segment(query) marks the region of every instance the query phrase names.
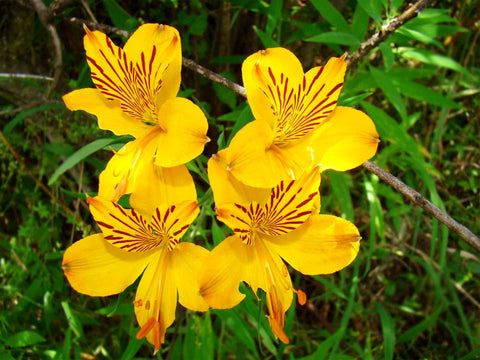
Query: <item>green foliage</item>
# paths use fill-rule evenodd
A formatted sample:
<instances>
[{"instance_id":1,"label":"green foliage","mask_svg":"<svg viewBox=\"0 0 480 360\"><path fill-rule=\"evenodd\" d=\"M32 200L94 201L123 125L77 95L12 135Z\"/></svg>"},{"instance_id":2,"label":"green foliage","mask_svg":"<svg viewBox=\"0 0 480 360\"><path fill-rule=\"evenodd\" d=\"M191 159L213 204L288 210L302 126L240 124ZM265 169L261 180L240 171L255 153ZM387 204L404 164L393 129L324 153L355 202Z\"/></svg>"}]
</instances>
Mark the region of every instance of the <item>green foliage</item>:
<instances>
[{"instance_id":1,"label":"green foliage","mask_svg":"<svg viewBox=\"0 0 480 360\"><path fill-rule=\"evenodd\" d=\"M239 359L376 359L385 358L474 359L480 355L479 308L465 294L478 298L480 268L477 256L466 243L365 170L359 169L347 173L325 172L321 179L322 211L354 220L363 237L360 254L353 264L336 274L321 276L295 276L295 287L305 290L310 301L304 306L293 304L286 316L286 332L292 343L283 346L274 338L266 318L264 293L254 294L243 283L240 289L247 297L237 308L203 313L186 312L179 304L175 324L167 330L166 343L154 357L160 358ZM24 160L25 168L2 142L0 146L0 358L11 359L138 359L152 357L153 349L145 340L136 340L137 327L132 304L136 283L116 297L92 298L73 292L60 269L63 252L72 242L97 231L86 207L84 192L96 193L99 174L110 157L109 147L117 147L127 139L98 130L96 119L84 113L71 113L59 102L61 93L91 85L81 41L81 30L65 26L68 17L88 18L83 6L73 4L58 15L64 49L64 76L52 102L0 118L1 131ZM480 63L475 1L458 2L436 2L436 7L423 10L349 69L339 104L359 107L374 119L382 142L374 160L478 234L479 230L480 149L479 124ZM293 1L224 0L212 2L167 0L130 2L108 0L87 2L98 21L132 32L142 22L163 22L179 28L184 55L237 82L241 82L241 61L262 47L287 46L302 60L305 69L324 64L328 58L357 50L360 44L406 8L408 1L365 0L336 2L331 0ZM227 146L235 133L254 118L249 108L240 96L184 68L180 95L191 98L205 111L210 123L210 142L202 156L186 165L194 176L202 212L185 236L211 249L232 232L216 219L205 166L210 155ZM47 34L38 20L35 27L24 30L45 49L49 47ZM0 111L23 105L5 91L0 92ZM79 224L58 208L58 202L64 203L90 225ZM15 82L28 90L46 88L41 82ZM42 191L31 175L50 186L53 197ZM30 73L46 73L45 67L36 67Z\"/></svg>"}]
</instances>

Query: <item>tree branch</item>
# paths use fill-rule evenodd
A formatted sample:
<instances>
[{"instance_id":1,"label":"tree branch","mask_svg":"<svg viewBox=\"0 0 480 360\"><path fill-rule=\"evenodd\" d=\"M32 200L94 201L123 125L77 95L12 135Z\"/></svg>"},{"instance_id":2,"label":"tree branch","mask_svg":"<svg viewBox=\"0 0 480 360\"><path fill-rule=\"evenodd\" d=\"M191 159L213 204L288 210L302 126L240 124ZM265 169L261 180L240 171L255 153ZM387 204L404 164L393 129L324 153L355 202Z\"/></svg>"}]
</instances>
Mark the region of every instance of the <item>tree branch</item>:
<instances>
[{"instance_id":1,"label":"tree branch","mask_svg":"<svg viewBox=\"0 0 480 360\"><path fill-rule=\"evenodd\" d=\"M350 67L360 59L365 56L368 52L382 42L406 22L415 17L433 1L431 0L420 0L413 4L399 16L393 19L388 23L383 25L380 31L377 32L361 44L358 50L351 54L347 55L346 60L349 67Z\"/></svg>"},{"instance_id":2,"label":"tree branch","mask_svg":"<svg viewBox=\"0 0 480 360\"><path fill-rule=\"evenodd\" d=\"M240 95L246 98L246 93L245 88L228 79L227 79L220 75L198 64L192 60L187 58L183 57L182 62L184 66L213 81L218 83Z\"/></svg>"},{"instance_id":3,"label":"tree branch","mask_svg":"<svg viewBox=\"0 0 480 360\"><path fill-rule=\"evenodd\" d=\"M30 0L35 9L42 23L47 29L50 34L51 39L54 47L54 73L53 80L50 84L45 94L44 98L48 99L55 89L59 82L62 71L62 61L61 42L55 27L50 21L50 13L45 5L42 0Z\"/></svg>"},{"instance_id":4,"label":"tree branch","mask_svg":"<svg viewBox=\"0 0 480 360\"><path fill-rule=\"evenodd\" d=\"M9 78L15 78L32 79L48 81L52 81L55 79L54 78L42 75L31 74L15 73L0 73L0 77Z\"/></svg>"},{"instance_id":5,"label":"tree branch","mask_svg":"<svg viewBox=\"0 0 480 360\"><path fill-rule=\"evenodd\" d=\"M444 224L451 230L456 233L469 244L478 251L480 251L480 238L467 228L459 223L428 200L426 199L419 193L388 172L371 161L367 161L362 166L367 169L400 193L406 198L418 206L422 208L437 219Z\"/></svg>"}]
</instances>

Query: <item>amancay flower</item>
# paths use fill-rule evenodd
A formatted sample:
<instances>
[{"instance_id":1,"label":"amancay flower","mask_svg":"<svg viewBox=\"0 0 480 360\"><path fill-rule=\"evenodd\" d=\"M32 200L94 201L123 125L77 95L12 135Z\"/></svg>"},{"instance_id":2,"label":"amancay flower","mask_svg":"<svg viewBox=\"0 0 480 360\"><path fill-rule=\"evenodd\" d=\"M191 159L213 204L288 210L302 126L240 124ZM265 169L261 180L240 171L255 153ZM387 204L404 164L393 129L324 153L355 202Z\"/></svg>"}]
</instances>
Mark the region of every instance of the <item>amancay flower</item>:
<instances>
[{"instance_id":1,"label":"amancay flower","mask_svg":"<svg viewBox=\"0 0 480 360\"><path fill-rule=\"evenodd\" d=\"M208 305L200 295L196 275L208 254L207 250L191 243L180 242L181 238L198 214L198 205L196 201L185 201L174 204L161 204L149 215L133 209L125 209L116 203L97 197L88 199L91 211L102 232L85 238L75 243L66 250L63 259L64 272L71 286L78 292L92 296L107 296L120 293L143 273L134 302L135 314L140 327L136 338L146 337L158 350L164 341L166 329L174 322L178 293L178 302L190 310L204 311L208 310Z\"/></svg>"},{"instance_id":2,"label":"amancay flower","mask_svg":"<svg viewBox=\"0 0 480 360\"><path fill-rule=\"evenodd\" d=\"M208 122L200 108L188 99L176 97L180 86L182 58L180 36L176 29L167 25L145 24L138 28L122 49L118 47L104 34L98 31L91 31L85 27L84 45L93 81L96 87L76 90L62 97L66 105L70 110L83 110L97 116L100 128L110 130L119 135L128 134L133 135L136 139L123 148L113 157L120 157L110 165L110 169L115 175L117 188L114 200L125 193L119 191L130 187L131 192L137 187L132 180L137 177L135 173L139 162L153 160L155 165L165 167L174 167L186 163L201 154L205 145L210 140L207 136Z\"/></svg>"},{"instance_id":3,"label":"amancay flower","mask_svg":"<svg viewBox=\"0 0 480 360\"><path fill-rule=\"evenodd\" d=\"M298 178L306 169L317 164L322 170L331 168L342 171L358 166L375 154L378 143L378 134L371 119L361 111L336 105L343 85L346 68L345 58L331 58L325 66L316 67L304 73L300 62L291 52L283 48L272 48L260 51L248 57L244 62L242 68L243 79L249 104L256 119L240 130L231 141L228 168L237 179L250 186L267 188L275 186L281 180Z\"/></svg>"},{"instance_id":4,"label":"amancay flower","mask_svg":"<svg viewBox=\"0 0 480 360\"><path fill-rule=\"evenodd\" d=\"M245 297L238 289L240 282L245 280L256 294L260 287L266 292L266 300L269 313L267 317L273 332L283 343L290 341L284 331L284 315L291 304L293 292L297 292L299 301L302 305L306 300L304 293L293 289L288 270L282 258L294 268L305 274L327 274L340 270L353 261L358 252L360 236L356 227L346 220L331 215L318 215L319 207L319 195L318 190L320 179L317 167L295 180L282 181L272 190L268 199L262 202L253 201L241 203L223 203L216 208L218 218L233 230L234 235L227 238L210 252L199 275L200 292L211 307L221 309L234 307ZM221 167L217 164L209 165L209 179L222 173ZM222 177L213 181L220 190L220 195L230 181L223 176L225 183L221 184ZM246 198L259 195L246 191ZM237 193L237 198L243 196Z\"/></svg>"}]
</instances>

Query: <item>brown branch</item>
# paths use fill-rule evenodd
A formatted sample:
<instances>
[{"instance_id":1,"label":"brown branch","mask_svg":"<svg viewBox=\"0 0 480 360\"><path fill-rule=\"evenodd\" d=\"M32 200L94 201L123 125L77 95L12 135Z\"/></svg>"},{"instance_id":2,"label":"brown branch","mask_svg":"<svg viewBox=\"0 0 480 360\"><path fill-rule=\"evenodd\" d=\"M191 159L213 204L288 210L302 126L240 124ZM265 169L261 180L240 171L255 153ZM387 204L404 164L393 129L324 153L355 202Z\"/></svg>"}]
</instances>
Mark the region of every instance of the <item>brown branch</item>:
<instances>
[{"instance_id":1,"label":"brown branch","mask_svg":"<svg viewBox=\"0 0 480 360\"><path fill-rule=\"evenodd\" d=\"M12 154L20 165L31 179L56 203L62 208L62 210L73 218L80 224L84 225L83 220L76 214L71 210L54 194L50 191L48 187L43 184L30 170L21 157L12 146L4 135L2 131L0 131L0 138L3 142L7 148Z\"/></svg>"},{"instance_id":2,"label":"brown branch","mask_svg":"<svg viewBox=\"0 0 480 360\"><path fill-rule=\"evenodd\" d=\"M444 224L451 230L456 233L469 244L478 251L480 251L480 238L467 228L459 223L428 200L424 198L421 194L411 188L387 171L370 161L363 163L363 167L373 173L416 205L422 208L437 219Z\"/></svg>"},{"instance_id":3,"label":"brown branch","mask_svg":"<svg viewBox=\"0 0 480 360\"><path fill-rule=\"evenodd\" d=\"M56 29L51 22L50 12L45 5L42 0L30 0L35 9L42 23L47 29L50 35L54 48L54 73L53 80L50 84L44 96L45 99L48 99L55 89L59 82L62 71L62 61L61 42Z\"/></svg>"},{"instance_id":4,"label":"brown branch","mask_svg":"<svg viewBox=\"0 0 480 360\"><path fill-rule=\"evenodd\" d=\"M51 77L46 76L42 75L31 74L17 73L0 73L0 77L8 78L12 78L31 79L48 81L52 81L55 80Z\"/></svg>"},{"instance_id":5,"label":"brown branch","mask_svg":"<svg viewBox=\"0 0 480 360\"><path fill-rule=\"evenodd\" d=\"M371 50L387 38L401 26L411 19L415 17L433 1L431 0L420 0L410 6L399 16L393 19L386 24L382 26L381 30L362 43L360 45L359 49L353 53L348 55L346 59L347 64L351 67L355 63L363 57Z\"/></svg>"},{"instance_id":6,"label":"brown branch","mask_svg":"<svg viewBox=\"0 0 480 360\"><path fill-rule=\"evenodd\" d=\"M227 79L220 75L198 64L191 59L183 58L183 66L184 66L211 80L222 85L227 88L244 97L246 97L246 93L245 88L228 79Z\"/></svg>"},{"instance_id":7,"label":"brown branch","mask_svg":"<svg viewBox=\"0 0 480 360\"><path fill-rule=\"evenodd\" d=\"M97 30L101 31L105 33L111 33L127 38L131 35L128 31L119 29L115 27L108 25L97 23L90 21L73 17L72 17L68 19L71 23L82 26L85 25L91 29L92 30Z\"/></svg>"}]
</instances>

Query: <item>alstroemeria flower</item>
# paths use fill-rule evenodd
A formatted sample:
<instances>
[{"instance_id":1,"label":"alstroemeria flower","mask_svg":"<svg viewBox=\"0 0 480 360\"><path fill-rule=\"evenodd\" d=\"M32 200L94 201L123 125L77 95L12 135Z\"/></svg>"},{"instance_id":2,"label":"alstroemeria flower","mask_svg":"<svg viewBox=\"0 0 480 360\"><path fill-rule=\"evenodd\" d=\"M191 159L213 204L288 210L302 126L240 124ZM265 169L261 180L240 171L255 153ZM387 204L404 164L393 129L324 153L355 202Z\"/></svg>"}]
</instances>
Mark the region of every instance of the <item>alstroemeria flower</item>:
<instances>
[{"instance_id":1,"label":"alstroemeria flower","mask_svg":"<svg viewBox=\"0 0 480 360\"><path fill-rule=\"evenodd\" d=\"M177 299L185 307L192 310L203 311L208 310L208 305L200 295L196 275L208 254L207 250L191 243L180 242L181 238L198 214L198 205L196 201L185 201L172 205L163 203L154 209L153 213L148 216L144 213L133 209L125 209L116 203L97 197L88 199L91 211L102 233L89 236L75 243L66 250L63 259L64 272L71 286L78 292L92 296L106 296L120 293L143 273L134 302L135 314L140 327L136 338L146 337L158 350L164 341L166 329L174 322Z\"/></svg>"},{"instance_id":2,"label":"alstroemeria flower","mask_svg":"<svg viewBox=\"0 0 480 360\"><path fill-rule=\"evenodd\" d=\"M250 186L268 188L285 179L295 179L303 173L304 169L317 164L323 169L347 170L360 165L375 154L378 143L378 135L371 119L361 111L336 105L343 84L346 68L344 58L331 58L325 66L316 67L304 73L301 64L294 54L283 48L272 48L257 52L246 59L242 67L242 73L249 103L256 120L243 127L231 141L229 169L237 179Z\"/></svg>"},{"instance_id":3,"label":"alstroemeria flower","mask_svg":"<svg viewBox=\"0 0 480 360\"><path fill-rule=\"evenodd\" d=\"M266 292L267 307L269 312L268 319L273 332L282 342L288 343L289 339L283 330L285 313L290 306L294 290L299 296L299 301L302 305L306 300L304 293L293 289L289 273L282 258L299 271L305 274L328 274L339 270L351 263L356 256L359 248L359 234L357 228L349 222L340 218L328 215L317 215L319 198L318 190L320 179L317 168L307 172L297 180L282 181L272 190L268 199L262 202L252 201L248 203L225 203L217 207L218 218L234 231L234 235L227 238L210 252L199 275L200 292L210 306L221 309L230 308L238 304L245 296L237 290L241 281L247 282L256 294L259 287ZM220 164L209 164L209 177L222 172ZM216 183L221 194L227 183L221 184L221 178ZM247 196L253 195L248 191Z\"/></svg>"},{"instance_id":4,"label":"alstroemeria flower","mask_svg":"<svg viewBox=\"0 0 480 360\"><path fill-rule=\"evenodd\" d=\"M122 165L114 170L119 179L120 189L131 178L138 162L154 159L156 166L172 167L184 164L202 153L205 144L209 141L207 136L208 122L200 108L188 99L176 97L180 86L182 58L180 36L176 29L167 25L145 24L138 28L122 49L118 47L103 33L85 28L84 44L88 62L96 89L87 88L73 91L62 98L70 110L83 110L97 116L100 128L110 130L118 135L131 134L137 139L120 151L124 155ZM126 158L132 159L130 164L126 164Z\"/></svg>"}]
</instances>

